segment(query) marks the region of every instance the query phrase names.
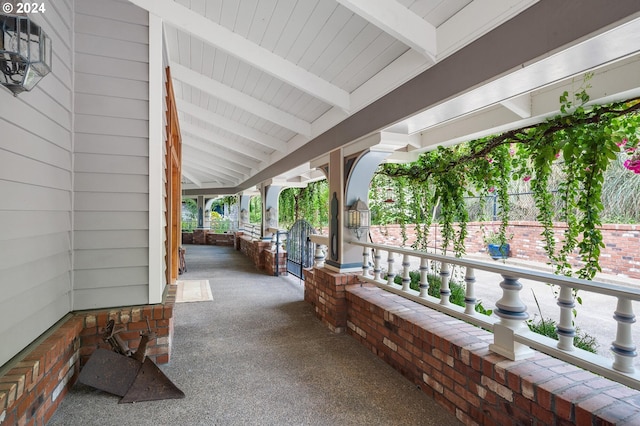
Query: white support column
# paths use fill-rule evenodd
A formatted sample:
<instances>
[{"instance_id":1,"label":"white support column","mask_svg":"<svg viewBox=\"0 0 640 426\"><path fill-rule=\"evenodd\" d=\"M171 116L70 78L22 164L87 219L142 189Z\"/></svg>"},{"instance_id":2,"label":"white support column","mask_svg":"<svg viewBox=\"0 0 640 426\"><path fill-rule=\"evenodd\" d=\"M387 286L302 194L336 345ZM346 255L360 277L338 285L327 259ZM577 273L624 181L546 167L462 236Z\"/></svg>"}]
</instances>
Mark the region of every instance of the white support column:
<instances>
[{"instance_id":1,"label":"white support column","mask_svg":"<svg viewBox=\"0 0 640 426\"><path fill-rule=\"evenodd\" d=\"M560 349L568 351L574 350L574 346L573 342L576 334L575 327L573 323L573 310L575 306L573 291L570 287L563 286L561 288L557 303L560 308L560 319L556 328L559 339L557 346Z\"/></svg>"},{"instance_id":2,"label":"white support column","mask_svg":"<svg viewBox=\"0 0 640 426\"><path fill-rule=\"evenodd\" d=\"M363 247L363 258L362 271L363 277L369 277L369 257L370 249L367 247Z\"/></svg>"},{"instance_id":3,"label":"white support column","mask_svg":"<svg viewBox=\"0 0 640 426\"><path fill-rule=\"evenodd\" d=\"M394 254L392 251L388 251L388 257L387 261L388 265L387 278L387 284L391 287L394 283L395 274L394 269Z\"/></svg>"},{"instance_id":4,"label":"white support column","mask_svg":"<svg viewBox=\"0 0 640 426\"><path fill-rule=\"evenodd\" d=\"M374 278L377 282L381 280L381 267L380 263L381 259L380 249L376 248L375 250L374 248Z\"/></svg>"},{"instance_id":5,"label":"white support column","mask_svg":"<svg viewBox=\"0 0 640 426\"><path fill-rule=\"evenodd\" d=\"M320 244L316 244L314 259L314 267L319 268L320 268L324 267L325 261L326 246Z\"/></svg>"},{"instance_id":6,"label":"white support column","mask_svg":"<svg viewBox=\"0 0 640 426\"><path fill-rule=\"evenodd\" d=\"M519 343L515 342L514 336L516 332L528 329L524 321L530 317L526 311L527 308L520 298L519 293L523 287L516 277L512 277L503 275L503 280L500 285L503 291L503 295L501 299L496 302L496 309L494 312L501 320L494 325L494 343L489 346L490 350L506 357L512 360L518 360L527 358L533 356L534 352L528 347Z\"/></svg>"},{"instance_id":7,"label":"white support column","mask_svg":"<svg viewBox=\"0 0 640 426\"><path fill-rule=\"evenodd\" d=\"M633 341L631 326L636 321L631 300L619 297L616 310L614 314L614 319L618 322L616 335L616 339L612 343L611 349L615 358L612 367L616 370L626 373L634 373L633 361L637 355L636 347Z\"/></svg>"},{"instance_id":8,"label":"white support column","mask_svg":"<svg viewBox=\"0 0 640 426\"><path fill-rule=\"evenodd\" d=\"M440 304L445 306L450 305L450 300L449 300L451 293L449 286L450 275L449 267L449 263L442 262L440 270L441 283L440 292Z\"/></svg>"},{"instance_id":9,"label":"white support column","mask_svg":"<svg viewBox=\"0 0 640 426\"><path fill-rule=\"evenodd\" d=\"M420 269L419 267L420 273L420 297L426 297L428 294L429 283L428 282L428 258L421 258Z\"/></svg>"},{"instance_id":10,"label":"white support column","mask_svg":"<svg viewBox=\"0 0 640 426\"><path fill-rule=\"evenodd\" d=\"M476 280L475 276L474 269L467 266L465 276L466 289L465 298L465 313L469 315L475 315L476 313L475 309L477 302L475 295L475 284Z\"/></svg>"},{"instance_id":11,"label":"white support column","mask_svg":"<svg viewBox=\"0 0 640 426\"><path fill-rule=\"evenodd\" d=\"M411 281L410 274L410 261L408 253L403 255L403 260L402 264L403 268L402 279L402 291L406 291L410 290L410 285Z\"/></svg>"}]
</instances>

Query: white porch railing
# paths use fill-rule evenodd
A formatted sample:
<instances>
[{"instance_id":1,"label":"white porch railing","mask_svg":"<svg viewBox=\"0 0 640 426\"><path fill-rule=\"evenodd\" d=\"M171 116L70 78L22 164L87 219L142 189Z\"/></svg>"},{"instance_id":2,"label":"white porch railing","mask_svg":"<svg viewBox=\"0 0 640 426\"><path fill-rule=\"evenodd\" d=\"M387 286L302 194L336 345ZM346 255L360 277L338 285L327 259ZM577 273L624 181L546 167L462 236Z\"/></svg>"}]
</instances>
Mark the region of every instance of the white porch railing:
<instances>
[{"instance_id":1,"label":"white porch railing","mask_svg":"<svg viewBox=\"0 0 640 426\"><path fill-rule=\"evenodd\" d=\"M257 240L261 239L262 235L261 234L261 226L257 224L244 223L243 227L243 231L246 235L250 236L252 240Z\"/></svg>"},{"instance_id":2,"label":"white porch railing","mask_svg":"<svg viewBox=\"0 0 640 426\"><path fill-rule=\"evenodd\" d=\"M502 265L446 256L390 246L351 241L350 244L363 247L363 271L361 280L495 333L494 340L489 349L513 360L525 358L533 354L532 348L563 360L636 389L640 389L640 375L634 370L634 360L637 355L631 328L636 319L631 301L640 301L640 290L604 283L561 276ZM617 298L617 307L611 314L617 325L617 333L610 347L614 357L613 361L602 356L574 347L573 341L576 331L572 311L575 306L573 289ZM560 290L557 302L560 312L557 328L559 341L531 332L524 321L528 318L527 307L520 298L520 291L524 288L519 279L531 280L559 286ZM495 302L494 317L475 313L475 270L484 270L501 276L502 297ZM449 287L450 271L455 264L465 269L466 295L464 308L449 302L450 291ZM441 280L440 299L427 295L427 274L431 264L438 267ZM410 289L410 278L411 260L419 261L420 281L420 292ZM394 278L399 273L402 278L402 285L394 284ZM403 260L397 270L395 256ZM373 264L369 263L373 252ZM386 273L382 268L386 261Z\"/></svg>"}]
</instances>

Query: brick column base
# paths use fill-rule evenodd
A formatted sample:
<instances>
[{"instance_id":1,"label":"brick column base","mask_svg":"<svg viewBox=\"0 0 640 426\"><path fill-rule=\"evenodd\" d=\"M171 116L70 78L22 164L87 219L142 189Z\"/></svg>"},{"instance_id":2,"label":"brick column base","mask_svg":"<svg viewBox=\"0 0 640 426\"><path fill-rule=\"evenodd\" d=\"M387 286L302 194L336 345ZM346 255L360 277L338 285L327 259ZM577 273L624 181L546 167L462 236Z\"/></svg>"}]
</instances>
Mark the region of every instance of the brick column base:
<instances>
[{"instance_id":1,"label":"brick column base","mask_svg":"<svg viewBox=\"0 0 640 426\"><path fill-rule=\"evenodd\" d=\"M305 281L304 299L313 306L316 314L321 321L329 327L333 332L340 333L345 331L347 324L347 315L346 286L356 284L357 282L357 274L347 274L337 273L325 268L313 268L304 271Z\"/></svg>"}]
</instances>

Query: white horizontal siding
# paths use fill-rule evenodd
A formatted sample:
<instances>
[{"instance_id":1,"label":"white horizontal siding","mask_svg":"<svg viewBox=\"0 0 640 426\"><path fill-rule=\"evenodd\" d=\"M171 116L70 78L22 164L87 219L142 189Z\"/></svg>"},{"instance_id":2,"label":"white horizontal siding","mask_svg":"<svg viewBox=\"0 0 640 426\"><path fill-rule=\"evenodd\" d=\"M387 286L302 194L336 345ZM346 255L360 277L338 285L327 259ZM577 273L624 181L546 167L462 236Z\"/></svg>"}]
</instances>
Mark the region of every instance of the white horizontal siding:
<instances>
[{"instance_id":1,"label":"white horizontal siding","mask_svg":"<svg viewBox=\"0 0 640 426\"><path fill-rule=\"evenodd\" d=\"M148 229L148 213L143 211L118 212L118 214L106 211L76 211L74 215L74 228L75 232L86 230L125 230Z\"/></svg>"},{"instance_id":2,"label":"white horizontal siding","mask_svg":"<svg viewBox=\"0 0 640 426\"><path fill-rule=\"evenodd\" d=\"M148 278L145 284L137 286L129 284L125 287L112 286L94 289L78 289L74 291L74 304L84 307L84 309L97 309L106 306L118 306L124 300L129 300L128 304L131 305L132 301L148 299Z\"/></svg>"},{"instance_id":3,"label":"white horizontal siding","mask_svg":"<svg viewBox=\"0 0 640 426\"><path fill-rule=\"evenodd\" d=\"M87 309L148 303L148 240L149 180L148 137L149 133L148 82L148 17L146 12L128 3L115 1L76 0L75 71L74 172L74 309Z\"/></svg>"},{"instance_id":4,"label":"white horizontal siding","mask_svg":"<svg viewBox=\"0 0 640 426\"><path fill-rule=\"evenodd\" d=\"M101 230L79 231L75 232L74 237L74 247L77 249L109 249L142 248L146 247L148 243L148 230L140 229L136 230L113 230L109 231Z\"/></svg>"},{"instance_id":5,"label":"white horizontal siding","mask_svg":"<svg viewBox=\"0 0 640 426\"><path fill-rule=\"evenodd\" d=\"M76 134L74 150L76 154L86 153L93 154L123 155L148 157L148 139L144 138L122 136L117 138L114 138L108 135L88 134Z\"/></svg>"},{"instance_id":6,"label":"white horizontal siding","mask_svg":"<svg viewBox=\"0 0 640 426\"><path fill-rule=\"evenodd\" d=\"M51 36L53 49L52 71L30 92L25 92L14 98L5 88L0 89L0 192L0 308L0 367L71 310L72 272L71 260L72 174L72 58L71 11L63 4L49 4L46 13L31 17Z\"/></svg>"},{"instance_id":7,"label":"white horizontal siding","mask_svg":"<svg viewBox=\"0 0 640 426\"><path fill-rule=\"evenodd\" d=\"M75 81L75 90L76 94L81 93L111 96L119 98L132 99L144 99L148 97L149 89L147 83L143 81L107 76L98 76L94 75L78 74Z\"/></svg>"}]
</instances>

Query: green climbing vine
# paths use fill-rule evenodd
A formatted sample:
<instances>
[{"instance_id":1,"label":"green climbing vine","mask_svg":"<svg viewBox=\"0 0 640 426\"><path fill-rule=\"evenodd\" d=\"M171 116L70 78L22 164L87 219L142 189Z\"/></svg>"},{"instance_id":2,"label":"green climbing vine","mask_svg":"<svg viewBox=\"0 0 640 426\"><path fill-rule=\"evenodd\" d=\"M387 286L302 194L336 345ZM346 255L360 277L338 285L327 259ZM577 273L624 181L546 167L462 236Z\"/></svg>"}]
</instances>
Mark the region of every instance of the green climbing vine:
<instances>
[{"instance_id":1,"label":"green climbing vine","mask_svg":"<svg viewBox=\"0 0 640 426\"><path fill-rule=\"evenodd\" d=\"M279 224L280 228L288 228L297 220L303 218L311 223L314 227L319 228L328 226L328 185L326 180L322 180L309 183L306 187L300 188L288 188L282 191L279 197Z\"/></svg>"},{"instance_id":2,"label":"green climbing vine","mask_svg":"<svg viewBox=\"0 0 640 426\"><path fill-rule=\"evenodd\" d=\"M620 155L628 156L623 166L631 172L640 174L640 150L637 151L640 137L640 98L604 105L588 106L589 98L585 87L572 96L565 92L560 99L560 114L542 123L475 140L452 147L441 147L421 155L416 162L409 164L386 164L381 166L378 173L396 184L399 212L409 212L409 216L400 215L398 220L402 227L409 218L419 219L416 230L417 240L413 247L420 249L426 247L430 224L436 212L442 235L444 249L451 247L456 256L463 255L469 213L464 197L493 195L498 198L500 227L497 232L501 242L506 242L510 208L509 187L514 181L529 182L538 212L537 219L543 227L542 236L547 253L558 274L572 275L570 257L576 250L583 265L576 273L581 278L591 279L600 269L598 261L603 244L601 229L603 209L602 196L605 174L611 162L616 161ZM562 240L557 242L554 225L556 212L549 182L558 169L561 177L558 187L561 203L561 220L567 223Z\"/></svg>"}]
</instances>

